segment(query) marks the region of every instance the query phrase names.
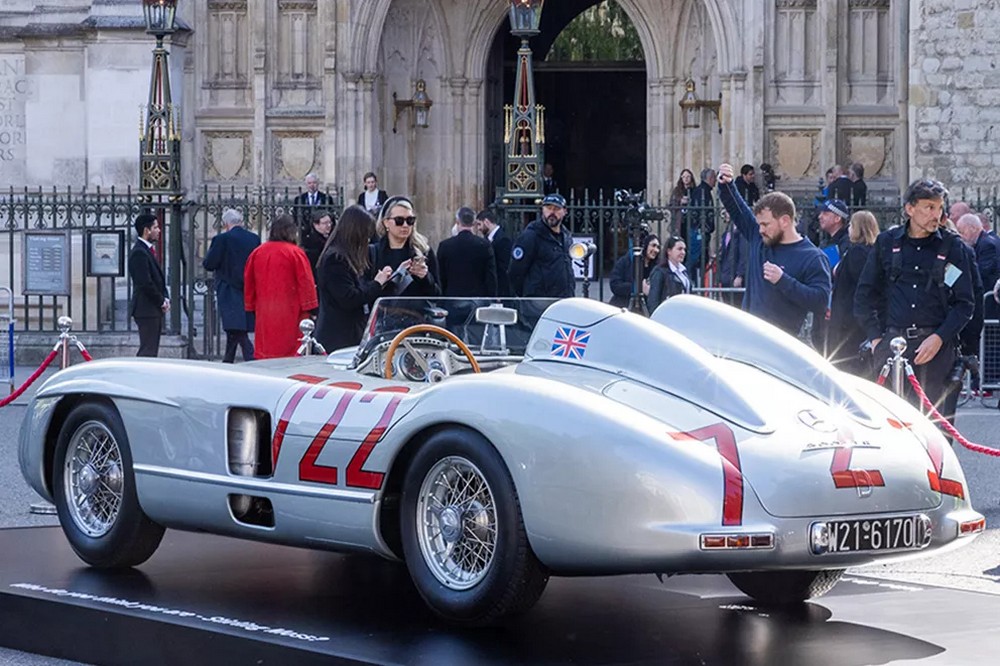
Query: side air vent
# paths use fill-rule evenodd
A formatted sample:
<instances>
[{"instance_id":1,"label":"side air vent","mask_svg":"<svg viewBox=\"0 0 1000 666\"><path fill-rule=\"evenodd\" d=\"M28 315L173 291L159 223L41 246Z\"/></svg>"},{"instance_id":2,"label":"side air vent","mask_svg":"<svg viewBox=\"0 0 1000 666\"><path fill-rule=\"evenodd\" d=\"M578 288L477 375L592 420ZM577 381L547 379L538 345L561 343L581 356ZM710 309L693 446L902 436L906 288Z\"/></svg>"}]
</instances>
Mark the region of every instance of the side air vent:
<instances>
[{"instance_id":1,"label":"side air vent","mask_svg":"<svg viewBox=\"0 0 1000 666\"><path fill-rule=\"evenodd\" d=\"M241 408L231 408L228 413L227 430L227 441L229 468L231 474L248 477L271 477L273 470L270 449L270 417L268 413L260 410Z\"/></svg>"}]
</instances>

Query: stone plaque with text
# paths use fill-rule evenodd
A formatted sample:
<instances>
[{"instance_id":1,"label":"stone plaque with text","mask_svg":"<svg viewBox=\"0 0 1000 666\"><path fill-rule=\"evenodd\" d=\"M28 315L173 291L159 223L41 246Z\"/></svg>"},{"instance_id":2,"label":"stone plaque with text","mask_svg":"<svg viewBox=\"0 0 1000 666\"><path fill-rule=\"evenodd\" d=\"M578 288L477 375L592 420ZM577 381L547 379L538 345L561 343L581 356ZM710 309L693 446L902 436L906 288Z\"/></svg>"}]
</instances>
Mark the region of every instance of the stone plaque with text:
<instances>
[{"instance_id":1,"label":"stone plaque with text","mask_svg":"<svg viewBox=\"0 0 1000 666\"><path fill-rule=\"evenodd\" d=\"M25 59L24 55L0 54L0 182L5 186L24 186L26 179L26 102L28 98L30 83L25 73Z\"/></svg>"}]
</instances>

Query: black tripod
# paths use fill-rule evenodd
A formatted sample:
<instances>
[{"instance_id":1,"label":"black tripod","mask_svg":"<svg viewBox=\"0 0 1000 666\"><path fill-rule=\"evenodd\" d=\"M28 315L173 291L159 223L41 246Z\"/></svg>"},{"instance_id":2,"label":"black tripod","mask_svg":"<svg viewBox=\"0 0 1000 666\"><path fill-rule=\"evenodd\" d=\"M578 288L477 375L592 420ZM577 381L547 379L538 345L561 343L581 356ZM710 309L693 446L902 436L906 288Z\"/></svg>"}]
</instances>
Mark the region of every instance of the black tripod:
<instances>
[{"instance_id":1,"label":"black tripod","mask_svg":"<svg viewBox=\"0 0 1000 666\"><path fill-rule=\"evenodd\" d=\"M644 250L642 240L648 232L648 225L644 223L630 224L632 240L633 282L633 287L628 306L628 311L648 317L649 313L645 298L642 292L643 282L643 268L645 260L643 256Z\"/></svg>"}]
</instances>

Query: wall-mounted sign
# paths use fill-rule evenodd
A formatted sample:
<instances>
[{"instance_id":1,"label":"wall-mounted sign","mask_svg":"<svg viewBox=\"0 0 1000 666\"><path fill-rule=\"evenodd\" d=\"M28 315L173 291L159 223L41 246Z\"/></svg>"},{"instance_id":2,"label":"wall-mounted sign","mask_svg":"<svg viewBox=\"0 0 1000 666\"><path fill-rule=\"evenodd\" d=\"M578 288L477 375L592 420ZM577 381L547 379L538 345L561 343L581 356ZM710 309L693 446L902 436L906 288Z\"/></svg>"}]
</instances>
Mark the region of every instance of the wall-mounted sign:
<instances>
[{"instance_id":1,"label":"wall-mounted sign","mask_svg":"<svg viewBox=\"0 0 1000 666\"><path fill-rule=\"evenodd\" d=\"M70 235L68 231L25 231L23 250L23 295L40 295L69 296L71 291L71 254Z\"/></svg>"},{"instance_id":2,"label":"wall-mounted sign","mask_svg":"<svg viewBox=\"0 0 1000 666\"><path fill-rule=\"evenodd\" d=\"M125 240L124 230L87 230L85 255L86 259L86 276L91 277L124 277L125 256L123 251Z\"/></svg>"}]
</instances>

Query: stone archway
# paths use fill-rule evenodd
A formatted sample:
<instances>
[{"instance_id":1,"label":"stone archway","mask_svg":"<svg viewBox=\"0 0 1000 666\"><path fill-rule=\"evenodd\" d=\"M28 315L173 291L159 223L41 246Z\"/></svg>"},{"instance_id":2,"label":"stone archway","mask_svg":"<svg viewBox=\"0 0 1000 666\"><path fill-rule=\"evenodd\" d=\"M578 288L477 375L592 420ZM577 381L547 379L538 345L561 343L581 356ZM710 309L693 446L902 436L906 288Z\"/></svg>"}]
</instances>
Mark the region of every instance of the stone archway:
<instances>
[{"instance_id":1,"label":"stone archway","mask_svg":"<svg viewBox=\"0 0 1000 666\"><path fill-rule=\"evenodd\" d=\"M647 100L647 191L654 192L671 182L673 168L669 157L679 153L689 155L693 158L705 155L706 149L696 150L680 133L678 103L683 92L685 74L680 73L677 51L664 36L675 34L681 18L688 16L696 5L702 6L707 17L717 51L717 72L727 108L745 109L744 83L747 69L742 60L741 22L737 20L729 3L724 0L677 0L665 11L662 0L617 0L634 25L646 56L646 70L649 89ZM507 17L507 2L486 1L478 4L484 6L470 32L468 41L469 49L464 60L464 71L475 73L481 79L486 68L494 38L504 27ZM750 152L748 140L736 141L745 135L731 127L724 135L718 149L721 154L744 154ZM485 141L481 163L485 164Z\"/></svg>"},{"instance_id":2,"label":"stone archway","mask_svg":"<svg viewBox=\"0 0 1000 666\"><path fill-rule=\"evenodd\" d=\"M412 171L434 171L434 181L422 185L430 190L418 194L432 205L427 212L450 223L450 212L459 204L481 205L492 198L480 189L485 179L486 160L484 79L491 43L508 18L506 0L365 0L352 4L351 37L346 45L345 65L339 72L346 79L345 92L338 101L338 117L344 120L337 144L339 172L354 180L392 153L394 162L405 162ZM677 18L690 4L703 7L717 47L717 69L727 109L748 109L743 83L748 69L743 62L742 36L750 19L737 20L728 0L675 0L665 8L662 0L618 0L634 25L646 55L647 85L647 189L655 192L673 179L671 157L684 149L686 138L680 133L678 100L683 92L683 78L670 37L677 29ZM428 51L436 53L437 63L426 82L434 100L432 127L415 135L400 156L399 137L392 134L391 93L409 94L400 82L386 83L384 68L386 29L399 8L413 5L432 10L417 13L424 19L431 18L437 30L436 40L429 41ZM745 131L730 129L722 138L722 149L732 154L748 153ZM414 64L408 78L428 78ZM750 121L733 113L732 120Z\"/></svg>"}]
</instances>

